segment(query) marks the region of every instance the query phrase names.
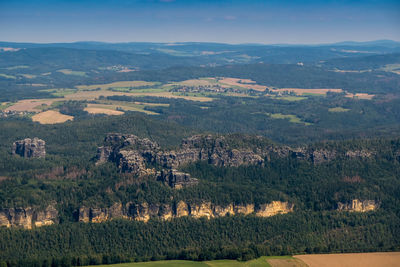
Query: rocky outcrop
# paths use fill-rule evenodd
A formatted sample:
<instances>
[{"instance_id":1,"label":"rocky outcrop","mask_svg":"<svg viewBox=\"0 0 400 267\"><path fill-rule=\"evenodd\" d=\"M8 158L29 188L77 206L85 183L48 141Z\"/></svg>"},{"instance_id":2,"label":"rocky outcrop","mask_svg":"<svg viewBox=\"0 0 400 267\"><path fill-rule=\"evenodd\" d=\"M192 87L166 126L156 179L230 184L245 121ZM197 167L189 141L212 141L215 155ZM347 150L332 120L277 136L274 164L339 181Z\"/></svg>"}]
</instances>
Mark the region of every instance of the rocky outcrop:
<instances>
[{"instance_id":1,"label":"rocky outcrop","mask_svg":"<svg viewBox=\"0 0 400 267\"><path fill-rule=\"evenodd\" d=\"M31 208L16 208L4 209L0 210L0 226L7 227L7 228L12 227L19 227L27 229L32 229L32 227L39 227L47 225L51 225L58 222L58 212L54 206L48 206L46 209L42 210Z\"/></svg>"},{"instance_id":2,"label":"rocky outcrop","mask_svg":"<svg viewBox=\"0 0 400 267\"><path fill-rule=\"evenodd\" d=\"M177 170L172 169L170 170L164 170L159 173L157 178L158 180L163 182L164 184L176 189L180 189L184 187L196 185L198 184L198 179L194 178L191 177L190 174L185 173L177 171Z\"/></svg>"},{"instance_id":3,"label":"rocky outcrop","mask_svg":"<svg viewBox=\"0 0 400 267\"><path fill-rule=\"evenodd\" d=\"M174 205L162 204L155 204L141 203L137 204L129 203L125 205L118 203L109 208L79 208L79 222L90 222L97 223L113 219L122 218L133 220L146 222L152 218L167 220L187 216L195 218L215 218L230 215L247 215L254 214L260 217L268 217L280 214L284 214L293 211L293 204L286 202L274 201L270 203L264 204L255 209L255 204L238 205L230 204L225 206L215 205L209 202L197 203L187 203L183 201L180 201Z\"/></svg>"},{"instance_id":4,"label":"rocky outcrop","mask_svg":"<svg viewBox=\"0 0 400 267\"><path fill-rule=\"evenodd\" d=\"M181 144L180 148L174 150L164 151L155 143L146 138L142 139L134 135L114 134L108 134L105 139L104 146L98 148L97 157L97 163L108 161L114 162L122 172L125 172L140 175L155 173L149 166L157 166L167 170L176 169L185 164L191 163L199 161L204 161L217 166L232 167L236 167L244 165L251 165L262 166L273 157L291 157L296 159L309 161L315 164L319 164L333 160L339 157L343 159L350 158L369 158L375 155L374 152L366 150L358 150L338 151L334 149L304 147L292 148L285 146L278 146L270 144L260 145L253 144L263 144L261 137L257 137L247 145L236 146L229 141L224 136L202 135L197 135L184 139Z\"/></svg>"},{"instance_id":5,"label":"rocky outcrop","mask_svg":"<svg viewBox=\"0 0 400 267\"><path fill-rule=\"evenodd\" d=\"M348 158L356 158L363 159L370 158L374 156L375 156L375 152L367 150L353 150L355 151L349 150L351 151L346 151L345 156Z\"/></svg>"},{"instance_id":6,"label":"rocky outcrop","mask_svg":"<svg viewBox=\"0 0 400 267\"><path fill-rule=\"evenodd\" d=\"M279 214L285 214L293 211L294 205L290 203L286 202L276 201L272 201L271 203L260 205L256 212L256 216L264 217L268 217L273 216Z\"/></svg>"},{"instance_id":7,"label":"rocky outcrop","mask_svg":"<svg viewBox=\"0 0 400 267\"><path fill-rule=\"evenodd\" d=\"M122 206L122 203L116 203L111 206L112 207L106 208L95 208L81 207L79 210L78 220L81 222L93 222L97 223L107 221L113 218L127 218L125 210L125 207Z\"/></svg>"},{"instance_id":8,"label":"rocky outcrop","mask_svg":"<svg viewBox=\"0 0 400 267\"><path fill-rule=\"evenodd\" d=\"M374 211L378 209L379 207L379 203L374 200L361 200L355 199L348 203L343 203L339 202L338 205L338 211L342 211L363 212Z\"/></svg>"},{"instance_id":9,"label":"rocky outcrop","mask_svg":"<svg viewBox=\"0 0 400 267\"><path fill-rule=\"evenodd\" d=\"M46 154L45 145L45 141L36 137L32 139L28 138L27 138L23 140L19 140L13 143L12 152L13 155L18 155L22 157L29 158L44 158Z\"/></svg>"},{"instance_id":10,"label":"rocky outcrop","mask_svg":"<svg viewBox=\"0 0 400 267\"><path fill-rule=\"evenodd\" d=\"M107 161L115 162L122 172L138 174L148 173L147 166L156 164L165 169L174 169L184 164L199 161L205 161L218 166L262 165L264 162L264 156L248 149L238 150L240 149L231 149L223 137L205 136L196 135L183 140L180 149L168 151L162 151L158 145L148 139L141 139L133 135L109 134L105 139L105 145L98 148L97 157L97 163L101 163Z\"/></svg>"},{"instance_id":11,"label":"rocky outcrop","mask_svg":"<svg viewBox=\"0 0 400 267\"><path fill-rule=\"evenodd\" d=\"M316 150L311 152L310 155L311 159L314 164L319 164L321 163L330 161L336 158L336 153L338 153L334 150L333 150L319 149L321 150Z\"/></svg>"}]
</instances>

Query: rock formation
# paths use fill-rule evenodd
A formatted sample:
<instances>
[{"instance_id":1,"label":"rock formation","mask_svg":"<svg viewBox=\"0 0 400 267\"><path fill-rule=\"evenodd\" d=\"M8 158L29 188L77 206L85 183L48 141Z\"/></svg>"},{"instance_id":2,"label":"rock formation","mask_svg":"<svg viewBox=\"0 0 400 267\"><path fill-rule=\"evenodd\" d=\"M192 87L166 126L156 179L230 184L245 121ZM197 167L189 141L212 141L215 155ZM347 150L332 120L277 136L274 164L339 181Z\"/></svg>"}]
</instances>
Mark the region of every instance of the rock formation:
<instances>
[{"instance_id":1,"label":"rock formation","mask_svg":"<svg viewBox=\"0 0 400 267\"><path fill-rule=\"evenodd\" d=\"M260 217L269 217L279 214L283 214L294 211L293 210L294 205L287 202L274 201L270 203L264 204L256 208L254 204L237 205L233 204L229 204L225 206L215 205L209 202L195 203L190 204L183 201L180 201L174 205L164 204L155 204L141 203L137 204L129 203L123 205L120 203L115 203L111 208L86 208L84 207L79 209L79 222L91 222L96 223L119 218L123 218L133 220L146 222L151 218L155 218L165 220L187 216L198 218L204 217L209 219L231 215L247 215L254 214Z\"/></svg>"},{"instance_id":2,"label":"rock formation","mask_svg":"<svg viewBox=\"0 0 400 267\"><path fill-rule=\"evenodd\" d=\"M46 209L42 210L31 208L14 208L4 209L0 210L0 226L11 227L21 227L27 229L32 229L33 226L40 227L46 225L50 225L58 222L58 212L53 205L49 205Z\"/></svg>"},{"instance_id":3,"label":"rock formation","mask_svg":"<svg viewBox=\"0 0 400 267\"><path fill-rule=\"evenodd\" d=\"M374 156L374 152L365 150L353 150L339 152L332 149L317 149L304 147L292 148L285 146L280 146L269 144L262 146L253 144L246 147L245 145L239 148L233 147L224 136L202 135L197 135L184 139L181 144L180 148L174 150L164 151L155 143L146 138L142 139L134 135L126 135L114 133L107 135L104 142L104 146L98 148L97 156L98 164L103 162L110 161L116 163L122 172L134 173L140 175L154 173L147 167L156 165L165 169L169 170L178 168L182 165L199 161L204 161L217 166L236 167L243 165L253 165L262 166L272 157L291 157L296 159L309 161L315 164L319 164L333 160L339 157L344 158L369 158ZM260 137L253 137L256 139L263 139Z\"/></svg>"},{"instance_id":4,"label":"rock formation","mask_svg":"<svg viewBox=\"0 0 400 267\"><path fill-rule=\"evenodd\" d=\"M379 203L374 200L361 200L355 199L350 202L352 203L343 203L339 202L338 205L338 210L341 211L363 212L373 211L379 208Z\"/></svg>"},{"instance_id":5,"label":"rock formation","mask_svg":"<svg viewBox=\"0 0 400 267\"><path fill-rule=\"evenodd\" d=\"M36 137L32 139L28 138L27 138L23 140L19 140L13 143L12 152L13 155L20 155L21 157L30 158L44 158L46 154L45 145L45 141L42 140Z\"/></svg>"},{"instance_id":6,"label":"rock formation","mask_svg":"<svg viewBox=\"0 0 400 267\"><path fill-rule=\"evenodd\" d=\"M265 204L260 205L258 211L257 209L256 215L262 217L268 217L273 216L279 214L285 214L293 211L294 205L290 203L286 202L276 201L272 201L271 203Z\"/></svg>"}]
</instances>

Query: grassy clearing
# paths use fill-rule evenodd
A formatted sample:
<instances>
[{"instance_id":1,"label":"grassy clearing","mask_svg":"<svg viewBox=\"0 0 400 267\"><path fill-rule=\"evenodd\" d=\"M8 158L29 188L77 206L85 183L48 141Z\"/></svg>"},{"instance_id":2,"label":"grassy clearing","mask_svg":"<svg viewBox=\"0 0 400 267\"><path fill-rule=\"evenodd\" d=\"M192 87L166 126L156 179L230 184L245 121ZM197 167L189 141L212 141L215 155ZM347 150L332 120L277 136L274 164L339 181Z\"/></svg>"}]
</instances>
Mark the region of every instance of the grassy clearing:
<instances>
[{"instance_id":1,"label":"grassy clearing","mask_svg":"<svg viewBox=\"0 0 400 267\"><path fill-rule=\"evenodd\" d=\"M191 86L209 86L214 85L217 83L215 79L211 78L201 78L199 79L195 79L182 81L177 83L173 83L170 85L174 85Z\"/></svg>"},{"instance_id":2,"label":"grassy clearing","mask_svg":"<svg viewBox=\"0 0 400 267\"><path fill-rule=\"evenodd\" d=\"M264 256L257 259L252 260L244 262L233 260L217 260L200 262L192 261L179 260L165 261L145 262L137 263L128 263L108 265L101 265L98 267L104 267L108 266L113 267L156 267L160 266L171 267L275 267L296 266L300 267L304 267L308 266L301 260L290 256Z\"/></svg>"},{"instance_id":3,"label":"grassy clearing","mask_svg":"<svg viewBox=\"0 0 400 267\"><path fill-rule=\"evenodd\" d=\"M335 88L325 89L313 89L293 88L281 88L279 89L271 89L269 90L276 93L291 92L292 92L296 94L297 95L325 95L329 92L342 93L343 91L344 90Z\"/></svg>"},{"instance_id":4,"label":"grassy clearing","mask_svg":"<svg viewBox=\"0 0 400 267\"><path fill-rule=\"evenodd\" d=\"M34 115L33 117L32 115L32 120L41 124L50 124L63 123L69 120L73 120L74 117L72 116L61 114L59 111L55 110L49 110Z\"/></svg>"},{"instance_id":5,"label":"grassy clearing","mask_svg":"<svg viewBox=\"0 0 400 267\"><path fill-rule=\"evenodd\" d=\"M2 102L4 103L0 103L0 110L4 110L9 107L15 104L14 102Z\"/></svg>"},{"instance_id":6,"label":"grassy clearing","mask_svg":"<svg viewBox=\"0 0 400 267\"><path fill-rule=\"evenodd\" d=\"M11 75L3 74L0 73L0 77L2 77L8 79L16 79L16 76Z\"/></svg>"},{"instance_id":7,"label":"grassy clearing","mask_svg":"<svg viewBox=\"0 0 400 267\"><path fill-rule=\"evenodd\" d=\"M131 88L138 87L149 86L153 86L161 84L162 83L156 82L136 81L118 81L120 82L115 82L106 84L102 84L86 85L77 86L78 89L83 90L99 90L97 89L105 90L113 88L128 88L133 87Z\"/></svg>"},{"instance_id":8,"label":"grassy clearing","mask_svg":"<svg viewBox=\"0 0 400 267\"><path fill-rule=\"evenodd\" d=\"M51 95L58 97L64 97L64 96L76 93L77 91L76 89L64 88L58 88L54 89L50 89L40 90L40 92L47 92L51 93Z\"/></svg>"},{"instance_id":9,"label":"grassy clearing","mask_svg":"<svg viewBox=\"0 0 400 267\"><path fill-rule=\"evenodd\" d=\"M58 70L56 71L64 74L67 75L72 75L84 77L87 76L86 73L87 72L79 71L75 71L68 69L60 69L62 70Z\"/></svg>"},{"instance_id":10,"label":"grassy clearing","mask_svg":"<svg viewBox=\"0 0 400 267\"><path fill-rule=\"evenodd\" d=\"M193 54L189 53L176 50L164 48L156 48L158 49L154 49L156 50L163 53L170 55L177 56L193 56Z\"/></svg>"},{"instance_id":11,"label":"grassy clearing","mask_svg":"<svg viewBox=\"0 0 400 267\"><path fill-rule=\"evenodd\" d=\"M148 93L155 92L153 93L161 92L165 92L169 91L164 88L154 88L138 89L127 87L121 87L117 88L111 88L107 90L118 92L124 92L141 93Z\"/></svg>"},{"instance_id":12,"label":"grassy clearing","mask_svg":"<svg viewBox=\"0 0 400 267\"><path fill-rule=\"evenodd\" d=\"M206 97L201 97L187 96L175 95L171 92L148 92L145 89L144 92L132 92L128 93L122 92L116 92L105 90L91 90L93 91L87 90L89 91L77 91L76 93L65 96L65 99L72 100L96 100L101 96L108 97L106 96L121 95L134 96L138 97L145 96L160 97L169 98L182 99L194 101L205 102L212 101L214 98Z\"/></svg>"},{"instance_id":13,"label":"grassy clearing","mask_svg":"<svg viewBox=\"0 0 400 267\"><path fill-rule=\"evenodd\" d=\"M398 74L400 74L400 64L389 64L385 65L385 66L380 69L387 72L392 72Z\"/></svg>"},{"instance_id":14,"label":"grassy clearing","mask_svg":"<svg viewBox=\"0 0 400 267\"><path fill-rule=\"evenodd\" d=\"M331 112L346 112L351 110L349 109L348 109L341 107L336 107L334 108L329 108L328 111Z\"/></svg>"},{"instance_id":15,"label":"grassy clearing","mask_svg":"<svg viewBox=\"0 0 400 267\"><path fill-rule=\"evenodd\" d=\"M375 95L364 93L358 93L354 94L350 93L347 93L345 96L345 97L357 99L370 100L375 96Z\"/></svg>"},{"instance_id":16,"label":"grassy clearing","mask_svg":"<svg viewBox=\"0 0 400 267\"><path fill-rule=\"evenodd\" d=\"M29 68L29 66L23 65L19 65L17 66L7 67L3 69L11 70L20 69L24 69Z\"/></svg>"},{"instance_id":17,"label":"grassy clearing","mask_svg":"<svg viewBox=\"0 0 400 267\"><path fill-rule=\"evenodd\" d=\"M287 119L292 123L299 123L307 125L311 125L311 123L308 123L303 121L298 117L296 115L290 114L272 113L265 113L272 118L277 119Z\"/></svg>"},{"instance_id":18,"label":"grassy clearing","mask_svg":"<svg viewBox=\"0 0 400 267\"><path fill-rule=\"evenodd\" d=\"M272 96L273 99L279 100L283 100L292 102L295 101L299 101L307 99L307 97L295 96L287 95L289 96Z\"/></svg>"}]
</instances>

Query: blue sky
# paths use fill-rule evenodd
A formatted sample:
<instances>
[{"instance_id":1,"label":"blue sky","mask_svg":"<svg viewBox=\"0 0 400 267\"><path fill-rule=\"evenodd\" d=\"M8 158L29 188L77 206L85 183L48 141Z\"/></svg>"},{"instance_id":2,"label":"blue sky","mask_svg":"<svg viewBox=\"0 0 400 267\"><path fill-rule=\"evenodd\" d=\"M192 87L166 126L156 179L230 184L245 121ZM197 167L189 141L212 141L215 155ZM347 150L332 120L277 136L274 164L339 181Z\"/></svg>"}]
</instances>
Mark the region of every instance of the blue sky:
<instances>
[{"instance_id":1,"label":"blue sky","mask_svg":"<svg viewBox=\"0 0 400 267\"><path fill-rule=\"evenodd\" d=\"M178 42L189 41L239 43L303 43L307 44L324 43L352 40L357 41L364 41L382 39L390 39L400 41L400 0L366 0L362 1L328 0L324 1L270 0L223 0L217 1L203 0L54 0L0 0L0 40L5 41L30 42L64 42L87 41L124 42Z\"/></svg>"}]
</instances>

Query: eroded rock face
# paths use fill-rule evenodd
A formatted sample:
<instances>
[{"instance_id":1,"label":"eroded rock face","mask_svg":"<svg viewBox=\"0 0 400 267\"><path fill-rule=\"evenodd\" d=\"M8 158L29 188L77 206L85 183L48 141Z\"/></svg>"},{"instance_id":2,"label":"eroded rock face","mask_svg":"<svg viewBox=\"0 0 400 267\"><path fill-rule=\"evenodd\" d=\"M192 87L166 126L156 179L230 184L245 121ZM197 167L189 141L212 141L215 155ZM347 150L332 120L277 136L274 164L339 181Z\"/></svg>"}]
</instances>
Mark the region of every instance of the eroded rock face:
<instances>
[{"instance_id":1,"label":"eroded rock face","mask_svg":"<svg viewBox=\"0 0 400 267\"><path fill-rule=\"evenodd\" d=\"M209 202L197 203L190 204L183 201L180 201L174 205L162 204L151 204L145 203L135 204L129 203L124 206L120 203L116 203L110 208L105 208L101 209L95 208L79 208L79 222L91 222L96 223L118 218L123 218L133 220L146 222L152 218L167 220L187 216L198 218L215 218L230 215L247 215L254 214L261 217L269 217L278 214L284 214L293 211L293 205L287 202L273 201L273 202L261 205L255 210L255 204L237 205L231 204L224 206L215 205Z\"/></svg>"},{"instance_id":2,"label":"eroded rock face","mask_svg":"<svg viewBox=\"0 0 400 267\"><path fill-rule=\"evenodd\" d=\"M379 207L379 203L374 200L361 200L355 199L348 203L338 203L338 211L342 211L363 212L374 211L378 209Z\"/></svg>"},{"instance_id":3,"label":"eroded rock face","mask_svg":"<svg viewBox=\"0 0 400 267\"><path fill-rule=\"evenodd\" d=\"M182 201L181 201L177 203L175 210L175 216L178 217L189 216L189 208L188 204Z\"/></svg>"},{"instance_id":4,"label":"eroded rock face","mask_svg":"<svg viewBox=\"0 0 400 267\"><path fill-rule=\"evenodd\" d=\"M231 204L224 206L215 205L210 202L194 203L187 203L183 201L180 201L174 205L162 204L150 204L145 202L137 204L128 203L124 206L120 203L115 203L111 208L79 208L79 221L96 223L119 218L123 218L131 220L146 222L152 218L166 220L188 216L195 218L214 218L237 215L247 215L254 214L260 217L268 217L280 214L288 213L293 211L293 205L288 202L274 201L273 202L261 205L256 210L254 204L239 205Z\"/></svg>"},{"instance_id":5,"label":"eroded rock face","mask_svg":"<svg viewBox=\"0 0 400 267\"><path fill-rule=\"evenodd\" d=\"M214 209L214 216L217 217L223 217L229 215L233 215L235 214L233 206L233 204L230 204L226 206L215 206Z\"/></svg>"},{"instance_id":6,"label":"eroded rock face","mask_svg":"<svg viewBox=\"0 0 400 267\"><path fill-rule=\"evenodd\" d=\"M12 152L13 155L18 155L22 157L29 158L44 158L46 155L45 145L45 141L36 137L32 139L28 138L27 138L23 140L20 140L13 143Z\"/></svg>"},{"instance_id":7,"label":"eroded rock face","mask_svg":"<svg viewBox=\"0 0 400 267\"><path fill-rule=\"evenodd\" d=\"M293 211L294 205L290 203L286 202L276 201L272 201L271 203L260 205L256 212L256 216L264 217L268 217L273 216L279 214L285 214Z\"/></svg>"},{"instance_id":8,"label":"eroded rock face","mask_svg":"<svg viewBox=\"0 0 400 267\"><path fill-rule=\"evenodd\" d=\"M79 215L78 221L87 223L88 222L98 223L110 220L114 218L127 218L126 211L125 207L122 206L122 203L114 203L111 207L107 208L95 208L81 207L79 210Z\"/></svg>"},{"instance_id":9,"label":"eroded rock face","mask_svg":"<svg viewBox=\"0 0 400 267\"><path fill-rule=\"evenodd\" d=\"M133 135L109 134L105 139L105 145L98 148L97 157L98 163L109 161L115 162L122 172L127 172L136 174L147 173L146 169L148 165L156 164L166 169L174 169L184 164L199 161L205 161L218 166L264 165L264 156L262 151L259 151L260 154L250 150L245 150L231 149L226 143L224 137L204 136L196 135L183 140L180 150L162 151L158 145L148 139L141 139Z\"/></svg>"},{"instance_id":10,"label":"eroded rock face","mask_svg":"<svg viewBox=\"0 0 400 267\"><path fill-rule=\"evenodd\" d=\"M206 202L208 203L202 203L197 205L195 204L190 205L190 216L194 217L195 218L207 217L208 218L214 217L213 208L211 204L212 203Z\"/></svg>"},{"instance_id":11,"label":"eroded rock face","mask_svg":"<svg viewBox=\"0 0 400 267\"><path fill-rule=\"evenodd\" d=\"M113 133L106 136L104 146L98 148L97 158L99 163L109 161L116 163L122 172L126 172L141 175L150 173L148 167L156 165L168 170L178 168L182 165L199 161L204 161L217 166L232 167L236 167L244 165L251 165L262 166L272 157L291 157L296 159L309 161L315 164L319 164L330 161L338 157L345 158L369 158L374 156L374 152L365 150L359 150L339 152L333 149L317 149L304 147L292 148L285 146L278 146L267 144L263 147L259 146L248 148L244 147L240 148L232 148L224 136L202 135L197 135L184 139L179 149L176 150L164 151L155 143L146 138L142 139L134 135L126 135Z\"/></svg>"},{"instance_id":12,"label":"eroded rock face","mask_svg":"<svg viewBox=\"0 0 400 267\"><path fill-rule=\"evenodd\" d=\"M39 210L31 208L16 208L4 209L0 210L0 226L11 227L19 227L27 229L32 229L33 225L34 226L38 227L46 225L50 225L58 222L58 212L54 206L49 206L43 210Z\"/></svg>"},{"instance_id":13,"label":"eroded rock face","mask_svg":"<svg viewBox=\"0 0 400 267\"><path fill-rule=\"evenodd\" d=\"M248 215L252 213L254 213L254 204L248 204L244 205L234 205L234 214L239 214Z\"/></svg>"},{"instance_id":14,"label":"eroded rock face","mask_svg":"<svg viewBox=\"0 0 400 267\"><path fill-rule=\"evenodd\" d=\"M158 180L163 182L164 184L176 189L180 189L184 187L197 185L198 183L198 179L194 178L191 177L190 174L185 173L177 171L177 170L172 169L170 170L164 170L160 172L157 178Z\"/></svg>"}]
</instances>

